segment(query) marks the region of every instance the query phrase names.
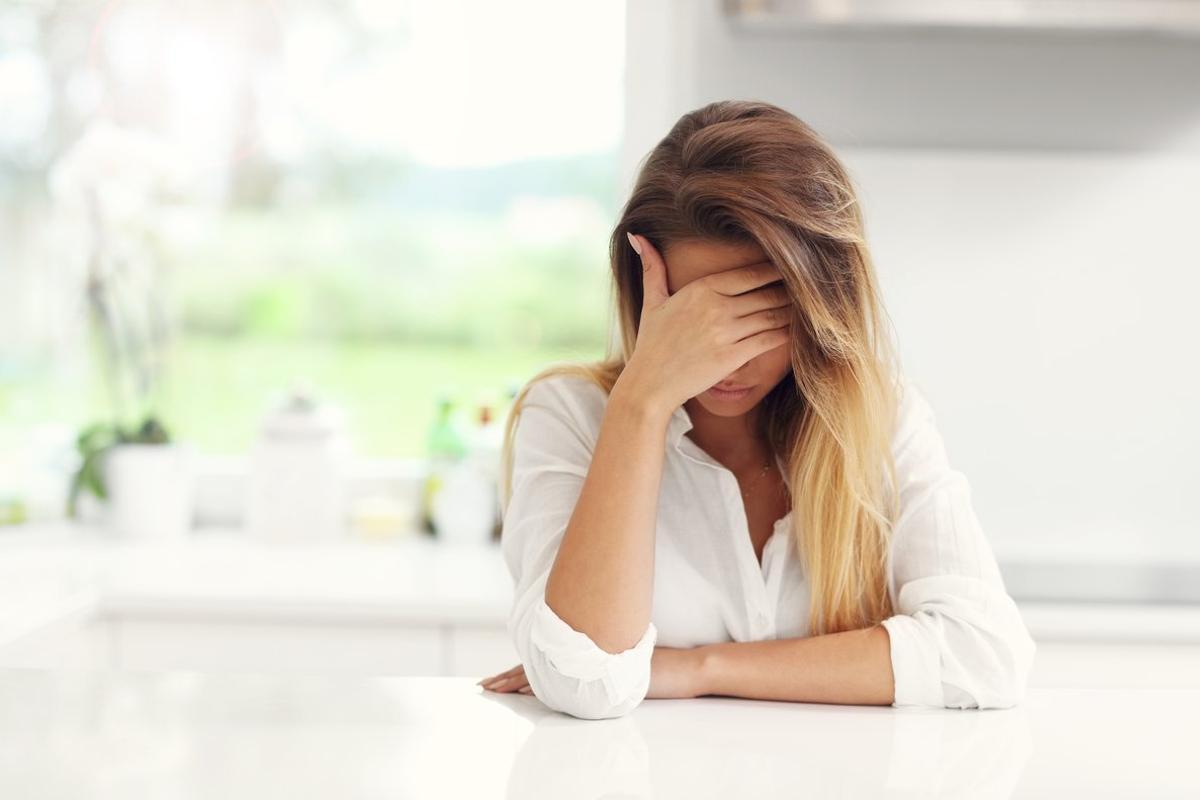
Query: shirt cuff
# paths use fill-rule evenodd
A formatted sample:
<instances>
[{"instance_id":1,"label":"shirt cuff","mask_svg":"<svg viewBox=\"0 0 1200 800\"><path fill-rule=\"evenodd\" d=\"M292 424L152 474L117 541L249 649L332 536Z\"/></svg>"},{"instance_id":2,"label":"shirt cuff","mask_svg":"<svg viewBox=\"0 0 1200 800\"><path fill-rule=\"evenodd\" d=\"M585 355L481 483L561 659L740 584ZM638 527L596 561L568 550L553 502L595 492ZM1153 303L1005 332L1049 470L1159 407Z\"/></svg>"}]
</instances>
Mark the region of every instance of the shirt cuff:
<instances>
[{"instance_id":1,"label":"shirt cuff","mask_svg":"<svg viewBox=\"0 0 1200 800\"><path fill-rule=\"evenodd\" d=\"M602 649L587 635L573 628L556 614L542 598L537 601L530 631L530 640L546 657L551 666L561 674L582 680L601 680L611 703L617 705L633 694L644 683L657 637L657 628L650 622L643 636L633 647L617 653L610 653Z\"/></svg>"},{"instance_id":2,"label":"shirt cuff","mask_svg":"<svg viewBox=\"0 0 1200 800\"><path fill-rule=\"evenodd\" d=\"M911 615L899 614L887 619L882 623L889 633L891 661L894 679L894 706L929 706L944 707L945 701L941 679L941 657L937 644L923 627L920 621Z\"/></svg>"}]
</instances>

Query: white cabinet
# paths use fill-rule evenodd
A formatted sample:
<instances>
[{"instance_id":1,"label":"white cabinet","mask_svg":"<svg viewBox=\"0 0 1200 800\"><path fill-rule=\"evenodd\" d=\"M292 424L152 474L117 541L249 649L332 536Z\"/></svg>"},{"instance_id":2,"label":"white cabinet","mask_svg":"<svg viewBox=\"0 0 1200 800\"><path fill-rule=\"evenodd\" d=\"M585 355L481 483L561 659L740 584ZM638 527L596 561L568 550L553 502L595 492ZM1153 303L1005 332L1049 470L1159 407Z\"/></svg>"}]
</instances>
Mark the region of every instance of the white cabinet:
<instances>
[{"instance_id":1,"label":"white cabinet","mask_svg":"<svg viewBox=\"0 0 1200 800\"><path fill-rule=\"evenodd\" d=\"M442 631L436 626L414 626L394 627L364 624L313 624L231 620L175 619L166 620L117 618L104 623L110 626L113 666L124 669L147 670L181 669L208 672L251 672L427 676L444 674Z\"/></svg>"},{"instance_id":2,"label":"white cabinet","mask_svg":"<svg viewBox=\"0 0 1200 800\"><path fill-rule=\"evenodd\" d=\"M66 668L108 668L138 670L180 670L221 673L290 673L419 676L485 676L508 669L519 661L504 627L476 624L343 622L187 617L99 616L79 613L64 617L0 647L0 667L57 669Z\"/></svg>"},{"instance_id":3,"label":"white cabinet","mask_svg":"<svg viewBox=\"0 0 1200 800\"><path fill-rule=\"evenodd\" d=\"M181 669L214 672L310 673L415 676L481 676L501 671L517 664L517 657L504 628L442 624L395 624L264 622L260 621L117 619L109 620L113 665L127 669Z\"/></svg>"},{"instance_id":4,"label":"white cabinet","mask_svg":"<svg viewBox=\"0 0 1200 800\"><path fill-rule=\"evenodd\" d=\"M518 662L504 627L512 599L511 580L498 546L448 546L416 535L387 543L358 541L279 545L252 540L236 529L207 529L179 542L128 542L80 526L34 527L0 544L0 666L54 668L84 666L138 670L434 676L480 676L506 670Z\"/></svg>"}]
</instances>

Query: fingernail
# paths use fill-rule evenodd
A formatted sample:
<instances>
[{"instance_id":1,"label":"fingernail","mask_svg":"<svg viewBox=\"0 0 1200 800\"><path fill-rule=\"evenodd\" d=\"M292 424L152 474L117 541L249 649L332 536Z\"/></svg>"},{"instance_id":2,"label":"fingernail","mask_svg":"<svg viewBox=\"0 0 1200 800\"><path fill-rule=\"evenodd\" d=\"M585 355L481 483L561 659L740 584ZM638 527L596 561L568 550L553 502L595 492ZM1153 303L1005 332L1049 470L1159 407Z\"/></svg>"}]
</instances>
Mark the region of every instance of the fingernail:
<instances>
[{"instance_id":1,"label":"fingernail","mask_svg":"<svg viewBox=\"0 0 1200 800\"><path fill-rule=\"evenodd\" d=\"M636 238L631 232L627 232L627 237L636 253L641 256L642 252L640 243L638 242Z\"/></svg>"}]
</instances>

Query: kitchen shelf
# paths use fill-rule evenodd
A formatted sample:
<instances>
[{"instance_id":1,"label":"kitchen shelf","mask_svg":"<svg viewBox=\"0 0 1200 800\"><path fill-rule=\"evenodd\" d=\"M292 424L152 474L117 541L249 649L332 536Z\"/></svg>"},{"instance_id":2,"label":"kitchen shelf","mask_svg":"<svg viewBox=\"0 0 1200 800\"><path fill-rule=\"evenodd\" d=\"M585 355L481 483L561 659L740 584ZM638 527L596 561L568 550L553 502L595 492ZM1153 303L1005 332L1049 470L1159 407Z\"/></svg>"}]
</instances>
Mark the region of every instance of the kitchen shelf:
<instances>
[{"instance_id":1,"label":"kitchen shelf","mask_svg":"<svg viewBox=\"0 0 1200 800\"><path fill-rule=\"evenodd\" d=\"M735 29L751 32L779 32L846 29L933 29L1043 31L1065 33L1145 33L1163 35L1200 37L1200 0L724 0L725 14Z\"/></svg>"}]
</instances>

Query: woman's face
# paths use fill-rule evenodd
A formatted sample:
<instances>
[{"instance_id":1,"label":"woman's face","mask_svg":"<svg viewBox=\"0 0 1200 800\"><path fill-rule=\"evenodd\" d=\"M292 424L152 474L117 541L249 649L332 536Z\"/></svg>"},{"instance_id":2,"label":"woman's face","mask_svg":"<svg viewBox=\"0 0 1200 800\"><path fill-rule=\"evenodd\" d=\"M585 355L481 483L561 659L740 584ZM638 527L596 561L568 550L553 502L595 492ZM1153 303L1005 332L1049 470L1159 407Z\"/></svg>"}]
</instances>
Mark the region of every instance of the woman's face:
<instances>
[{"instance_id":1,"label":"woman's face","mask_svg":"<svg viewBox=\"0 0 1200 800\"><path fill-rule=\"evenodd\" d=\"M669 245L663 252L668 274L668 292L673 294L688 283L706 275L768 260L762 249L756 243L729 243L711 240L685 240ZM721 383L752 387L744 396L732 398L718 396L710 389L695 398L705 410L717 416L739 416L751 410L783 379L791 373L790 346L785 343L762 353L722 379Z\"/></svg>"}]
</instances>

